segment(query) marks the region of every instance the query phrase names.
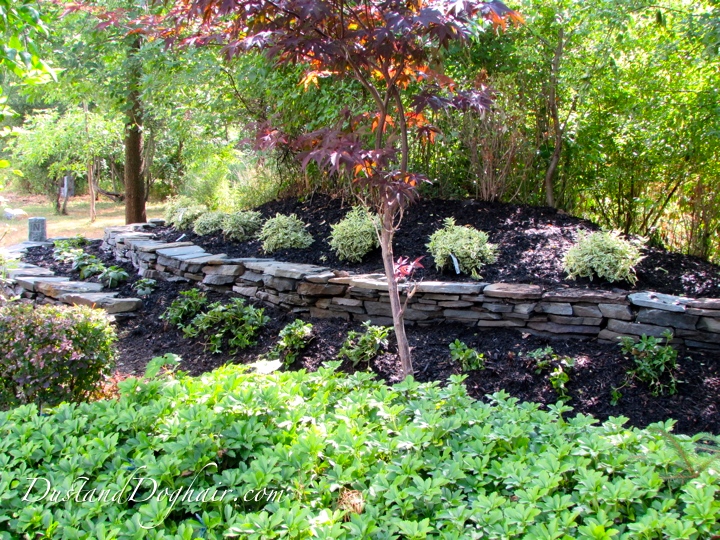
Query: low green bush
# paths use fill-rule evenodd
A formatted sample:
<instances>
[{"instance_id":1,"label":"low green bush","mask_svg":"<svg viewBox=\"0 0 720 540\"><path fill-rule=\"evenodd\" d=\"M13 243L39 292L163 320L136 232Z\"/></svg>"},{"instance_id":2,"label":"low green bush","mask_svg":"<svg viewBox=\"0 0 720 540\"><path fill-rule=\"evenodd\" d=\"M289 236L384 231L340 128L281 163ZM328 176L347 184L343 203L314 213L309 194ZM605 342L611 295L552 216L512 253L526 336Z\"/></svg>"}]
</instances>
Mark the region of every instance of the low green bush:
<instances>
[{"instance_id":1,"label":"low green bush","mask_svg":"<svg viewBox=\"0 0 720 540\"><path fill-rule=\"evenodd\" d=\"M128 280L130 276L129 276L128 272L121 267L113 265L103 270L103 272L99 275L99 279L107 288L114 288Z\"/></svg>"},{"instance_id":2,"label":"low green bush","mask_svg":"<svg viewBox=\"0 0 720 540\"><path fill-rule=\"evenodd\" d=\"M177 327L182 328L198 314L199 314L208 302L205 293L193 288L179 293L178 298L177 297L159 318Z\"/></svg>"},{"instance_id":3,"label":"low green bush","mask_svg":"<svg viewBox=\"0 0 720 540\"><path fill-rule=\"evenodd\" d=\"M469 274L476 279L480 278L479 271L484 265L494 263L497 259L496 246L488 242L488 235L484 232L468 226L457 226L453 218L447 218L444 222L444 227L438 230L430 236L430 241L426 246L433 257L438 271L445 268L454 269L456 260L460 272Z\"/></svg>"},{"instance_id":4,"label":"low green bush","mask_svg":"<svg viewBox=\"0 0 720 540\"><path fill-rule=\"evenodd\" d=\"M54 405L63 401L80 401L88 398L98 387L113 366L116 353L115 347L116 335L103 311L80 306L64 307L46 305L35 307L27 303L10 302L0 306L0 407L6 408L18 404L34 403Z\"/></svg>"},{"instance_id":5,"label":"low green bush","mask_svg":"<svg viewBox=\"0 0 720 540\"><path fill-rule=\"evenodd\" d=\"M295 215L285 215L277 213L275 217L267 220L264 224L258 236L263 243L263 250L267 253L271 253L280 249L297 248L308 248L313 242L313 238L306 229L306 225Z\"/></svg>"},{"instance_id":6,"label":"low green bush","mask_svg":"<svg viewBox=\"0 0 720 540\"><path fill-rule=\"evenodd\" d=\"M672 333L668 331L663 334L665 343L660 338L644 335L636 342L633 338L626 336L622 337L619 344L624 354L631 356L634 362L634 368L628 371L625 383L619 387L611 389L611 401L613 405L617 404L622 396L620 390L630 383L632 379L636 379L648 385L653 396L666 395L672 395L676 393L679 380L677 358L679 352L669 344L673 337Z\"/></svg>"},{"instance_id":7,"label":"low green bush","mask_svg":"<svg viewBox=\"0 0 720 540\"><path fill-rule=\"evenodd\" d=\"M363 322L364 332L350 331L338 354L339 359L345 357L352 361L353 366L357 366L360 362L369 362L377 355L381 348L386 348L388 345L388 337L392 327L377 326L372 325L370 321Z\"/></svg>"},{"instance_id":8,"label":"low green bush","mask_svg":"<svg viewBox=\"0 0 720 540\"><path fill-rule=\"evenodd\" d=\"M379 220L370 216L363 207L356 206L339 222L331 227L331 232L329 244L340 260L345 260L353 262L359 262L371 251L380 246L376 230L379 226Z\"/></svg>"},{"instance_id":9,"label":"low green bush","mask_svg":"<svg viewBox=\"0 0 720 540\"><path fill-rule=\"evenodd\" d=\"M178 212L182 209L192 206L196 204L191 198L184 196L170 198L166 200L164 217L167 224L170 225L174 225Z\"/></svg>"},{"instance_id":10,"label":"low green bush","mask_svg":"<svg viewBox=\"0 0 720 540\"><path fill-rule=\"evenodd\" d=\"M449 345L451 359L459 363L463 372L474 370L480 370L485 369L485 361L484 354L478 352L474 349L469 347L458 339L451 343Z\"/></svg>"},{"instance_id":11,"label":"low green bush","mask_svg":"<svg viewBox=\"0 0 720 540\"><path fill-rule=\"evenodd\" d=\"M624 418L612 418L601 425L589 415L569 415L571 409L561 404L543 407L496 393L483 402L469 398L461 376L452 376L446 385L417 383L410 378L392 387L376 381L370 373L339 374L336 362L315 372L248 373L243 366L229 365L196 378L168 375L150 380L129 379L120 383L120 400L61 406L42 415L31 405L0 414L0 483L3 487L0 520L5 538L144 538L276 540L320 538L338 540L406 538L566 540L575 539L710 539L720 533L720 470L694 438L664 434L673 422L654 425L652 431L623 427Z\"/></svg>"},{"instance_id":12,"label":"low green bush","mask_svg":"<svg viewBox=\"0 0 720 540\"><path fill-rule=\"evenodd\" d=\"M591 280L595 277L605 279L610 282L625 281L634 284L637 280L634 267L644 258L641 254L643 240L626 240L616 232L596 232L586 235L580 231L578 242L567 252L564 258L564 266L569 278L586 277Z\"/></svg>"},{"instance_id":13,"label":"low green bush","mask_svg":"<svg viewBox=\"0 0 720 540\"><path fill-rule=\"evenodd\" d=\"M207 235L222 230L223 224L227 214L223 212L206 212L197 218L194 223L193 231L199 235Z\"/></svg>"},{"instance_id":14,"label":"low green bush","mask_svg":"<svg viewBox=\"0 0 720 540\"><path fill-rule=\"evenodd\" d=\"M259 331L269 320L262 308L246 305L244 300L240 298L232 298L229 303L224 304L217 302L210 304L205 312L199 313L194 317L190 323L183 327L183 334L187 337L197 337L202 335L207 336L206 349L215 354L222 353L226 340L231 354L235 354L239 351L255 344Z\"/></svg>"},{"instance_id":15,"label":"low green bush","mask_svg":"<svg viewBox=\"0 0 720 540\"><path fill-rule=\"evenodd\" d=\"M313 338L313 327L312 323L306 323L299 319L296 320L286 325L279 333L277 342L268 355L269 358L276 359L282 359L286 365L290 365L296 360L298 356Z\"/></svg>"},{"instance_id":16,"label":"low green bush","mask_svg":"<svg viewBox=\"0 0 720 540\"><path fill-rule=\"evenodd\" d=\"M222 224L222 232L226 239L237 241L245 241L255 237L262 228L262 215L256 211L240 211L232 213L226 215Z\"/></svg>"},{"instance_id":17,"label":"low green bush","mask_svg":"<svg viewBox=\"0 0 720 540\"><path fill-rule=\"evenodd\" d=\"M157 286L157 281L153 279L146 278L142 278L133 283L132 287L136 292L139 296L144 297L149 296L154 290Z\"/></svg>"}]
</instances>

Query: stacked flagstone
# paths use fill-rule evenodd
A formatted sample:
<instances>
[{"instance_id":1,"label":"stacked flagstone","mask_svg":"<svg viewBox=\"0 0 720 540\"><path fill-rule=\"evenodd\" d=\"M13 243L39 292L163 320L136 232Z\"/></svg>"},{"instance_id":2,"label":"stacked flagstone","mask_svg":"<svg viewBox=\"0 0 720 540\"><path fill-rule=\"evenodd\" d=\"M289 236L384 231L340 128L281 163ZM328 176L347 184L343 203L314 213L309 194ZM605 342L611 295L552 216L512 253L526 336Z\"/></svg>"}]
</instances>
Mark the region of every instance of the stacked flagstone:
<instances>
[{"instance_id":1,"label":"stacked flagstone","mask_svg":"<svg viewBox=\"0 0 720 540\"><path fill-rule=\"evenodd\" d=\"M497 283L423 281L416 284L401 283L402 301L408 300L404 318L408 324L431 325L448 321L489 328L515 328L528 333L568 338L596 338L603 341L615 341L624 335L638 340L641 335L661 336L667 329L675 335L674 343L697 348L720 350L720 299L693 299L648 292L633 293L569 288L545 290L536 285ZM164 243L151 239L152 235L131 227L114 227L106 230L105 247L113 250L118 260L131 262L144 277L173 281L197 282L200 286L235 293L295 313L317 318L338 317L346 320L371 321L376 324L392 324L387 282L382 274L351 275L320 266L283 262L271 259L245 258L229 258L224 254L212 254L189 242Z\"/></svg>"}]
</instances>

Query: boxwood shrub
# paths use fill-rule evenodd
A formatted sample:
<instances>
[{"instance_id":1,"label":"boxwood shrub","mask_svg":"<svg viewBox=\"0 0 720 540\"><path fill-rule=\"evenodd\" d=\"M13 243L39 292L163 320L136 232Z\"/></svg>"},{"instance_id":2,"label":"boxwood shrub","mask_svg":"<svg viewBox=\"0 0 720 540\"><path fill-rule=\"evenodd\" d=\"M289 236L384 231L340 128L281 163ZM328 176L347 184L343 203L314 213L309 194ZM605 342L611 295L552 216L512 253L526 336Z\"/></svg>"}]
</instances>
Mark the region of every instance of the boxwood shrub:
<instances>
[{"instance_id":1,"label":"boxwood shrub","mask_svg":"<svg viewBox=\"0 0 720 540\"><path fill-rule=\"evenodd\" d=\"M61 405L43 417L33 405L0 414L0 536L7 538L237 538L257 540L321 538L328 539L623 539L668 538L708 539L720 533L720 472L716 462L708 461L690 437L669 438L660 431L624 428L624 418L614 418L601 425L586 415L569 416L569 408L559 404L542 411L538 405L520 402L501 392L489 397L488 404L470 399L460 377L454 376L446 386L407 381L389 388L363 371L349 376L336 373L337 362L315 372L249 373L234 364L196 378L171 375L149 380L130 379L120 383L120 400ZM672 421L655 428L669 429Z\"/></svg>"},{"instance_id":2,"label":"boxwood shrub","mask_svg":"<svg viewBox=\"0 0 720 540\"><path fill-rule=\"evenodd\" d=\"M296 248L307 248L313 243L313 239L310 233L306 229L306 224L294 214L290 215L285 215L277 213L275 217L268 219L263 225L258 237L262 242L263 250L267 253L271 253L281 249Z\"/></svg>"},{"instance_id":3,"label":"boxwood shrub","mask_svg":"<svg viewBox=\"0 0 720 540\"><path fill-rule=\"evenodd\" d=\"M81 306L67 307L46 305L37 307L27 303L11 302L0 306L0 407L5 408L19 404L34 403L54 405L64 401L80 401L88 398L99 386L113 366L116 354L115 343L116 335L104 312Z\"/></svg>"},{"instance_id":4,"label":"boxwood shrub","mask_svg":"<svg viewBox=\"0 0 720 540\"><path fill-rule=\"evenodd\" d=\"M637 280L635 268L643 258L641 250L644 244L644 240L626 240L617 232L594 232L588 235L580 232L578 241L566 254L563 262L569 278L586 277L592 280L595 276L610 282L625 281L634 284Z\"/></svg>"},{"instance_id":5,"label":"boxwood shrub","mask_svg":"<svg viewBox=\"0 0 720 540\"><path fill-rule=\"evenodd\" d=\"M438 270L445 268L455 268L453 256L461 273L469 274L476 279L480 278L479 270L486 264L494 263L497 259L497 246L488 242L488 235L484 232L469 226L458 226L453 218L447 218L444 222L444 226L432 234L426 246L434 259Z\"/></svg>"},{"instance_id":6,"label":"boxwood shrub","mask_svg":"<svg viewBox=\"0 0 720 540\"><path fill-rule=\"evenodd\" d=\"M336 224L331 226L331 232L329 244L340 260L345 260L353 262L359 262L371 251L380 246L376 230L379 225L379 220L370 216L363 207L357 206L352 208L344 218Z\"/></svg>"}]
</instances>

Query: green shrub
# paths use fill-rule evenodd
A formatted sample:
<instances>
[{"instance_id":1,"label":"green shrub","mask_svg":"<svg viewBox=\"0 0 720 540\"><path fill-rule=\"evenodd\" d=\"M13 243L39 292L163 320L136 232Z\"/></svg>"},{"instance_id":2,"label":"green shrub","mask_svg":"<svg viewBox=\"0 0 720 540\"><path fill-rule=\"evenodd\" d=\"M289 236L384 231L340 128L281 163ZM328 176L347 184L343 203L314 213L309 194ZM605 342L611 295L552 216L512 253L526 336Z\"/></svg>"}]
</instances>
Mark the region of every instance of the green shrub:
<instances>
[{"instance_id":1,"label":"green shrub","mask_svg":"<svg viewBox=\"0 0 720 540\"><path fill-rule=\"evenodd\" d=\"M63 401L80 401L86 399L97 388L113 366L116 353L114 346L116 336L103 311L80 306L64 307L46 305L35 308L29 304L10 302L0 307L0 402L0 406L7 407L15 404L36 403L54 405Z\"/></svg>"},{"instance_id":2,"label":"green shrub","mask_svg":"<svg viewBox=\"0 0 720 540\"><path fill-rule=\"evenodd\" d=\"M112 266L105 269L99 276L100 281L109 288L114 288L128 280L130 276L122 267L116 266Z\"/></svg>"},{"instance_id":3,"label":"green shrub","mask_svg":"<svg viewBox=\"0 0 720 540\"><path fill-rule=\"evenodd\" d=\"M612 418L601 425L589 415L572 415L565 405L542 406L517 400L500 391L480 402L469 397L461 376L452 376L445 385L416 383L412 378L390 387L366 373L340 374L335 363L314 372L249 373L244 366L228 365L199 377L177 377L122 381L120 400L61 406L41 416L33 405L0 414L0 481L3 486L0 520L6 538L235 538L257 540L324 538L338 540L394 538L501 539L710 539L720 533L720 473L716 465L702 466L710 455L689 436L676 436L672 445L662 432L672 428L672 422L654 425L652 431L623 427L624 418ZM691 479L679 452L702 464L692 466ZM43 496L48 482L32 479L47 479L60 494ZM352 492L361 504L344 504Z\"/></svg>"},{"instance_id":4,"label":"green shrub","mask_svg":"<svg viewBox=\"0 0 720 540\"><path fill-rule=\"evenodd\" d=\"M166 199L165 212L164 216L165 220L168 225L174 225L178 213L180 210L195 205L194 201L188 197L182 196Z\"/></svg>"},{"instance_id":5,"label":"green shrub","mask_svg":"<svg viewBox=\"0 0 720 540\"><path fill-rule=\"evenodd\" d=\"M259 211L240 211L232 213L226 215L222 224L222 231L226 239L238 241L245 241L255 237L262 227L262 217Z\"/></svg>"},{"instance_id":6,"label":"green shrub","mask_svg":"<svg viewBox=\"0 0 720 540\"><path fill-rule=\"evenodd\" d=\"M221 353L226 339L231 354L235 354L239 351L255 344L257 335L262 327L269 321L269 317L265 316L263 309L248 305L240 298L232 298L228 304L217 302L209 305L207 311L196 315L189 324L183 327L183 334L187 337L207 336L206 349L215 354Z\"/></svg>"},{"instance_id":7,"label":"green shrub","mask_svg":"<svg viewBox=\"0 0 720 540\"><path fill-rule=\"evenodd\" d=\"M459 363L463 372L474 370L481 370L485 368L485 362L484 355L469 347L458 339L457 339L449 345L451 359Z\"/></svg>"},{"instance_id":8,"label":"green shrub","mask_svg":"<svg viewBox=\"0 0 720 540\"><path fill-rule=\"evenodd\" d=\"M338 354L338 358L347 357L352 363L354 367L361 362L370 362L378 353L381 348L387 347L388 343L388 337L391 330L391 327L376 326L372 325L369 321L363 322L364 332L350 331Z\"/></svg>"},{"instance_id":9,"label":"green shrub","mask_svg":"<svg viewBox=\"0 0 720 540\"><path fill-rule=\"evenodd\" d=\"M294 215L283 215L278 213L275 217L267 220L261 230L258 237L263 243L263 250L267 253L271 253L280 249L297 248L308 248L313 242L313 238L306 229L306 225Z\"/></svg>"},{"instance_id":10,"label":"green shrub","mask_svg":"<svg viewBox=\"0 0 720 540\"><path fill-rule=\"evenodd\" d=\"M661 339L650 336L642 335L638 342L627 336L622 337L619 344L623 353L632 356L635 365L633 369L627 372L628 380L621 386L612 390L612 404L616 405L622 396L619 390L628 384L633 377L648 385L653 396L663 395L667 394L672 395L676 393L676 386L679 381L677 377L677 361L678 351L668 344L674 336L667 330L663 335L665 339L664 346Z\"/></svg>"},{"instance_id":11,"label":"green shrub","mask_svg":"<svg viewBox=\"0 0 720 540\"><path fill-rule=\"evenodd\" d=\"M286 365L292 364L297 358L300 352L305 348L312 338L313 325L310 323L306 323L299 319L288 324L279 332L278 341L270 352L268 356L275 359L281 358Z\"/></svg>"},{"instance_id":12,"label":"green shrub","mask_svg":"<svg viewBox=\"0 0 720 540\"><path fill-rule=\"evenodd\" d=\"M610 282L625 281L634 284L637 280L635 273L635 266L644 258L641 254L642 240L629 241L624 239L616 232L595 232L587 235L580 231L578 242L567 252L564 258L564 268L568 273L568 278L586 277L591 280L595 277L603 278Z\"/></svg>"},{"instance_id":13,"label":"green shrub","mask_svg":"<svg viewBox=\"0 0 720 540\"><path fill-rule=\"evenodd\" d=\"M223 212L206 212L196 219L194 224L193 231L199 235L207 235L221 230L223 226L224 220L226 218L227 214Z\"/></svg>"},{"instance_id":14,"label":"green shrub","mask_svg":"<svg viewBox=\"0 0 720 540\"><path fill-rule=\"evenodd\" d=\"M80 235L76 235L75 237L62 240L56 240L53 242L54 246L53 257L55 260L63 262L68 262L74 258L78 253L83 252L81 248L89 243L88 240Z\"/></svg>"},{"instance_id":15,"label":"green shrub","mask_svg":"<svg viewBox=\"0 0 720 540\"><path fill-rule=\"evenodd\" d=\"M167 309L159 318L173 325L181 328L198 314L200 313L208 301L205 294L194 288L187 291L180 292L179 297L175 299Z\"/></svg>"},{"instance_id":16,"label":"green shrub","mask_svg":"<svg viewBox=\"0 0 720 540\"><path fill-rule=\"evenodd\" d=\"M153 279L145 278L141 278L135 282L132 286L133 290L135 290L138 295L142 297L149 296L153 292L157 285L157 281Z\"/></svg>"},{"instance_id":17,"label":"green shrub","mask_svg":"<svg viewBox=\"0 0 720 540\"><path fill-rule=\"evenodd\" d=\"M486 233L468 226L464 227L456 225L454 218L447 218L444 222L444 227L431 235L430 240L426 247L435 260L438 270L445 268L455 269L453 255L457 261L460 272L469 274L476 279L480 278L479 271L484 265L494 263L497 259L496 253L497 249L495 245L488 243L488 237Z\"/></svg>"},{"instance_id":18,"label":"green shrub","mask_svg":"<svg viewBox=\"0 0 720 540\"><path fill-rule=\"evenodd\" d=\"M336 224L331 226L331 232L329 244L340 260L347 260L353 262L360 262L367 253L380 246L376 230L379 225L378 219L371 217L363 207L358 206L352 208L345 218Z\"/></svg>"}]
</instances>

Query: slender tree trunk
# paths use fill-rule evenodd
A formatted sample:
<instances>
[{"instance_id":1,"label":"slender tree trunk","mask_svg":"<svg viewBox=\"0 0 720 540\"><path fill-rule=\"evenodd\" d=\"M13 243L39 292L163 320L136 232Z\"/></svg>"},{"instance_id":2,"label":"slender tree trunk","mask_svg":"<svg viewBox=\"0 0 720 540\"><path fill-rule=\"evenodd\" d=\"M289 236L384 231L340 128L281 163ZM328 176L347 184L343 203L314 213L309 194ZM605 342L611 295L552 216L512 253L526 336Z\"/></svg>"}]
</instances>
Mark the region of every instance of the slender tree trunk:
<instances>
[{"instance_id":1,"label":"slender tree trunk","mask_svg":"<svg viewBox=\"0 0 720 540\"><path fill-rule=\"evenodd\" d=\"M557 93L558 79L564 44L564 30L561 26L558 33L558 42L552 62L548 93L548 105L554 128L554 149L553 154L545 174L544 185L546 200L546 204L551 207L555 207L554 184L554 179L560 159L562 151L563 135L564 130L560 123Z\"/></svg>"},{"instance_id":2,"label":"slender tree trunk","mask_svg":"<svg viewBox=\"0 0 720 540\"><path fill-rule=\"evenodd\" d=\"M125 185L125 215L126 223L146 222L144 187L142 172L142 131L143 115L139 92L140 76L140 66L137 54L141 45L140 37L133 42L132 51L134 65L129 75L128 114L125 129L125 169L124 173Z\"/></svg>"},{"instance_id":3,"label":"slender tree trunk","mask_svg":"<svg viewBox=\"0 0 720 540\"><path fill-rule=\"evenodd\" d=\"M394 268L394 258L392 244L394 234L392 218L388 209L383 217L383 224L381 232L381 248L383 262L388 284L388 290L393 320L394 327L403 376L403 378L414 374L409 346L405 330L403 307L400 300L398 283L395 277Z\"/></svg>"}]
</instances>

